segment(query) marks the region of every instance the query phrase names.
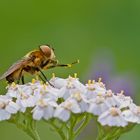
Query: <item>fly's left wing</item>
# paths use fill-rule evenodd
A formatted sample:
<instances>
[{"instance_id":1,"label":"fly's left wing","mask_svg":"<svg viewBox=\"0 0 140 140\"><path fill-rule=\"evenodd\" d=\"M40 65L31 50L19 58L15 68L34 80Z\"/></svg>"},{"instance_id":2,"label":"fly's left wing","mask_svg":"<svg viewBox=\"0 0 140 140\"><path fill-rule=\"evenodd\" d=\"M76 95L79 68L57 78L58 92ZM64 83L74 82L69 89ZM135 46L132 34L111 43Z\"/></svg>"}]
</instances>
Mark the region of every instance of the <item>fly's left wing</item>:
<instances>
[{"instance_id":1,"label":"fly's left wing","mask_svg":"<svg viewBox=\"0 0 140 140\"><path fill-rule=\"evenodd\" d=\"M20 60L19 60L10 67L0 78L0 80L4 79L5 78L11 74L15 71L19 69L28 64L31 60L31 58L29 57L24 57Z\"/></svg>"}]
</instances>

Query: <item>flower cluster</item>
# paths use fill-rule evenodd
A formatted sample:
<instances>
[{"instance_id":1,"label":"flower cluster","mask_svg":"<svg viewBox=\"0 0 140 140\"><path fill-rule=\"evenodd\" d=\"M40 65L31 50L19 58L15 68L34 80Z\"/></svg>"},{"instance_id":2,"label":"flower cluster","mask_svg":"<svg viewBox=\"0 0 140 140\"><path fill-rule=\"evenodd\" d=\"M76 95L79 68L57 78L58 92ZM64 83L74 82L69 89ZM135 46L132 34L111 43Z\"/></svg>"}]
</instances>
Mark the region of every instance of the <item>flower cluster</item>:
<instances>
[{"instance_id":1,"label":"flower cluster","mask_svg":"<svg viewBox=\"0 0 140 140\"><path fill-rule=\"evenodd\" d=\"M49 85L50 84L45 84L38 80L33 79L31 83L23 84L25 85L20 85L13 83L7 87L8 89L6 94L0 96L0 121L5 120L9 120L13 114L15 114L18 112L26 112L27 108L30 108L32 114L33 120L39 120L43 119L48 120L52 118L56 118L64 122L68 121L72 114L81 114L85 112L97 117L98 122L102 125L122 127L126 126L130 123L140 123L140 107L134 104L132 98L124 95L123 92L114 94L111 90L107 90L105 86L102 82L100 78L99 78L98 82L93 81L89 80L87 84L85 85L81 83L75 74L74 78L70 76L66 79L64 79L53 76L50 82L53 86Z\"/></svg>"}]
</instances>

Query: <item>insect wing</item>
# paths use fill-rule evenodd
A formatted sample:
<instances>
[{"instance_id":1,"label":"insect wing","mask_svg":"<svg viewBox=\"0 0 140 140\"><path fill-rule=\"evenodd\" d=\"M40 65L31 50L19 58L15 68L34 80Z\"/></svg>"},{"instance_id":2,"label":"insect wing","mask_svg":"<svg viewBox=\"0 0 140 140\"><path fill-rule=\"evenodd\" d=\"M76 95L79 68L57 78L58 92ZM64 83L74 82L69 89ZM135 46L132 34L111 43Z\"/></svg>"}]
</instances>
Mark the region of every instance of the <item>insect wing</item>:
<instances>
[{"instance_id":1,"label":"insect wing","mask_svg":"<svg viewBox=\"0 0 140 140\"><path fill-rule=\"evenodd\" d=\"M25 57L23 58L12 65L0 78L0 80L4 79L5 78L11 74L15 71L27 64L29 64L27 63L31 61L31 58L29 57Z\"/></svg>"}]
</instances>

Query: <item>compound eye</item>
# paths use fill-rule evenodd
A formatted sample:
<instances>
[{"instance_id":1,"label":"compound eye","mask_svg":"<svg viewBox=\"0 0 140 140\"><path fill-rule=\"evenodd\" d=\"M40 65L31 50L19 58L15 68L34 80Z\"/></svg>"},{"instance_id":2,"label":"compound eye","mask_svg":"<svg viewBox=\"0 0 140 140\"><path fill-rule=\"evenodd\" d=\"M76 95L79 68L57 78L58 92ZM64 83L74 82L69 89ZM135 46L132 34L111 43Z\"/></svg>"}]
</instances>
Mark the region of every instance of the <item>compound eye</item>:
<instances>
[{"instance_id":1,"label":"compound eye","mask_svg":"<svg viewBox=\"0 0 140 140\"><path fill-rule=\"evenodd\" d=\"M47 45L42 45L39 47L41 51L46 55L44 56L50 57L51 55L51 48Z\"/></svg>"}]
</instances>

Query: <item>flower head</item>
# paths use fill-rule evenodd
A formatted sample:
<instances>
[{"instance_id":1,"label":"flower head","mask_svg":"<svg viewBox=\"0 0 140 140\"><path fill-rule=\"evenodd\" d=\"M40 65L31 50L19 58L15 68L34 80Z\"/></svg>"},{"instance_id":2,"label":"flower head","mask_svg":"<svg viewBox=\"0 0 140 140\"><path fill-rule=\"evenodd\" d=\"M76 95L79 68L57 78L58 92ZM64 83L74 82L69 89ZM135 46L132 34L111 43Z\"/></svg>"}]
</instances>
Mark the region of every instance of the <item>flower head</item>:
<instances>
[{"instance_id":1,"label":"flower head","mask_svg":"<svg viewBox=\"0 0 140 140\"><path fill-rule=\"evenodd\" d=\"M16 114L19 109L19 107L16 103L12 101L12 99L6 96L2 96L1 94L0 99L0 121L5 120L11 119L10 118L12 114Z\"/></svg>"},{"instance_id":2,"label":"flower head","mask_svg":"<svg viewBox=\"0 0 140 140\"><path fill-rule=\"evenodd\" d=\"M123 113L122 113L125 120L132 123L136 123L140 124L140 106L136 106L135 104L131 104L129 107L129 109L124 110Z\"/></svg>"},{"instance_id":3,"label":"flower head","mask_svg":"<svg viewBox=\"0 0 140 140\"><path fill-rule=\"evenodd\" d=\"M33 117L35 120L39 120L43 118L47 120L53 117L54 109L57 105L54 101L51 101L47 99L41 98L43 99L39 99L37 103L32 112L33 112Z\"/></svg>"},{"instance_id":4,"label":"flower head","mask_svg":"<svg viewBox=\"0 0 140 140\"><path fill-rule=\"evenodd\" d=\"M90 99L94 98L98 95L100 94L101 95L105 95L106 94L106 90L105 85L100 81L102 79L98 79L100 80L98 82L96 82L93 80L92 82L90 79L86 85L86 90L87 90L85 94L86 94L87 98Z\"/></svg>"},{"instance_id":5,"label":"flower head","mask_svg":"<svg viewBox=\"0 0 140 140\"><path fill-rule=\"evenodd\" d=\"M75 114L80 113L81 113L81 111L80 107L77 102L73 99L69 98L69 99L59 105L56 109L54 113L54 117L58 118L63 121L67 121L70 117L71 113L77 113Z\"/></svg>"},{"instance_id":6,"label":"flower head","mask_svg":"<svg viewBox=\"0 0 140 140\"><path fill-rule=\"evenodd\" d=\"M106 111L101 115L99 116L98 120L103 126L106 125L111 126L124 127L129 124L128 123L124 118L123 118L121 110L119 108L111 107L110 109Z\"/></svg>"},{"instance_id":7,"label":"flower head","mask_svg":"<svg viewBox=\"0 0 140 140\"><path fill-rule=\"evenodd\" d=\"M65 100L70 97L73 93L77 92L82 93L86 92L85 86L76 78L74 78L70 76L66 79L66 85L63 86L60 90L61 94L60 92L61 95Z\"/></svg>"},{"instance_id":8,"label":"flower head","mask_svg":"<svg viewBox=\"0 0 140 140\"><path fill-rule=\"evenodd\" d=\"M95 97L95 99L90 100L89 107L90 108L86 111L93 114L94 115L98 115L98 116L102 114L103 112L107 111L110 107L105 101L105 97L101 95L102 96L98 95Z\"/></svg>"},{"instance_id":9,"label":"flower head","mask_svg":"<svg viewBox=\"0 0 140 140\"><path fill-rule=\"evenodd\" d=\"M102 82L100 77L97 82L93 80L93 81L89 80L87 84L85 85L81 83L75 73L74 77L69 76L66 80L58 77L53 77L49 82L54 85L52 86L46 83L42 83L41 81L33 79L32 82L22 85L20 85L13 83L7 87L8 91L6 95L0 96L0 120L6 120L10 119L11 115L15 114L19 111L25 113L31 110L32 116L34 120L39 120L43 119L48 120L52 118L55 118L65 122L71 119L71 115L80 114L87 114L89 113L97 117L101 125L115 126L119 127L123 127L127 126L130 122L133 123L140 123L140 111L139 107L134 104L130 96L124 96L123 92L115 94L111 90L107 90L104 83Z\"/></svg>"}]
</instances>

